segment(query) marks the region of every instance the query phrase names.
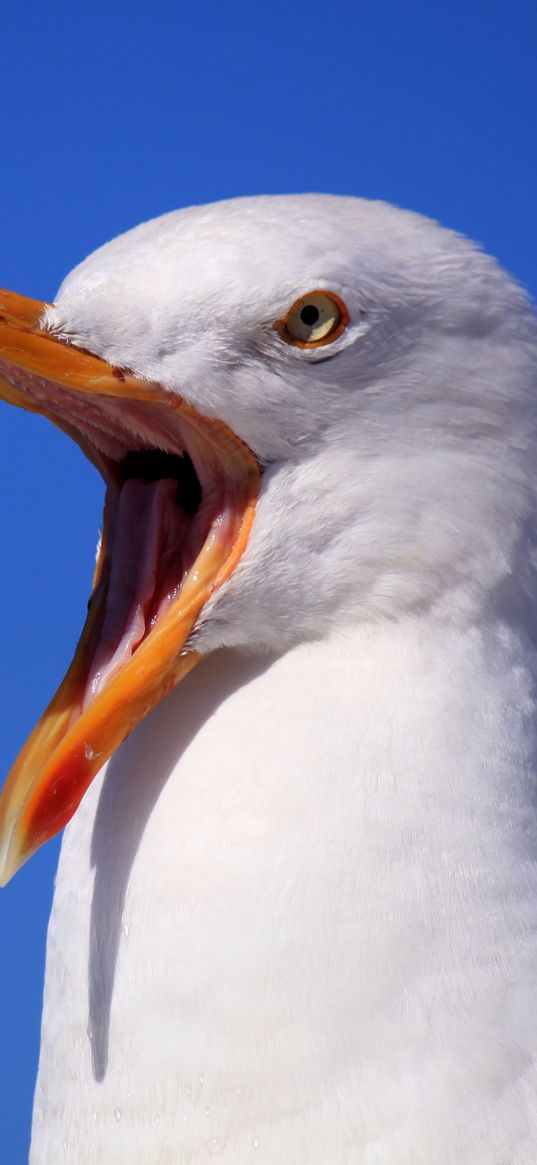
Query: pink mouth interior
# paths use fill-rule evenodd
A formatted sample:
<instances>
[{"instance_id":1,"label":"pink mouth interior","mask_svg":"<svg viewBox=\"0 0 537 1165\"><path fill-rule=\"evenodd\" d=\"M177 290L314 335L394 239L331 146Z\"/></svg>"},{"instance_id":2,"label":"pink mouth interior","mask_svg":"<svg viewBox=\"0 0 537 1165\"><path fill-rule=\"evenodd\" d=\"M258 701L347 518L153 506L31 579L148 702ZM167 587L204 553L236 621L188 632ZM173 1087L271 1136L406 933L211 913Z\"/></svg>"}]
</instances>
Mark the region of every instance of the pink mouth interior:
<instances>
[{"instance_id":1,"label":"pink mouth interior","mask_svg":"<svg viewBox=\"0 0 537 1165\"><path fill-rule=\"evenodd\" d=\"M88 645L88 670L80 712L99 694L117 672L122 669L178 596L189 573L193 567L225 502L225 490L214 481L204 494L188 453L178 455L147 448L131 449L119 463L115 463L109 484L105 509L105 558L95 598L99 604L99 615Z\"/></svg>"},{"instance_id":2,"label":"pink mouth interior","mask_svg":"<svg viewBox=\"0 0 537 1165\"><path fill-rule=\"evenodd\" d=\"M180 500L180 489L176 479L162 479L151 482L133 478L125 481L113 506L107 538L109 548L103 571L101 586L106 589L105 603L96 645L92 654L84 702L84 707L98 694L109 680L129 659L178 595L185 578L201 550L208 531L207 521L187 513Z\"/></svg>"},{"instance_id":3,"label":"pink mouth interior","mask_svg":"<svg viewBox=\"0 0 537 1165\"><path fill-rule=\"evenodd\" d=\"M218 467L206 442L187 428L175 410L168 406L109 397L91 397L63 388L34 375L6 366L4 376L80 434L87 453L100 469L108 485L105 512L106 555L94 600L99 602L99 614L88 645L88 672L83 699L73 718L94 699L111 679L128 661L174 601L209 536L211 527L237 523L237 516Z\"/></svg>"}]
</instances>

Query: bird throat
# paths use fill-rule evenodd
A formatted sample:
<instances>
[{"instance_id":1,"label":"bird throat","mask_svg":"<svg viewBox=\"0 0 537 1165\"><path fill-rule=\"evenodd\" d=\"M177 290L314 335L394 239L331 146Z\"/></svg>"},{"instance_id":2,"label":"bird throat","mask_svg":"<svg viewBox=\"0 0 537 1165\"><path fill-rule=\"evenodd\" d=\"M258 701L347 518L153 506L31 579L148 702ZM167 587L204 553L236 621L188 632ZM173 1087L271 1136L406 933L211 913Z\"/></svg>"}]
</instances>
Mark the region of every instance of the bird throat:
<instances>
[{"instance_id":1,"label":"bird throat","mask_svg":"<svg viewBox=\"0 0 537 1165\"><path fill-rule=\"evenodd\" d=\"M84 708L129 659L176 598L185 578L202 548L207 532L205 520L196 521L196 479L191 464L182 469L184 458L161 454L163 472L175 471L175 477L156 477L159 455L151 453L149 459L142 452L125 457L122 467L127 474L110 507L107 554L103 567L101 586L106 592L99 620L94 632L94 643L83 704ZM140 476L128 476L129 469L139 472L150 463L155 474L153 481Z\"/></svg>"}]
</instances>

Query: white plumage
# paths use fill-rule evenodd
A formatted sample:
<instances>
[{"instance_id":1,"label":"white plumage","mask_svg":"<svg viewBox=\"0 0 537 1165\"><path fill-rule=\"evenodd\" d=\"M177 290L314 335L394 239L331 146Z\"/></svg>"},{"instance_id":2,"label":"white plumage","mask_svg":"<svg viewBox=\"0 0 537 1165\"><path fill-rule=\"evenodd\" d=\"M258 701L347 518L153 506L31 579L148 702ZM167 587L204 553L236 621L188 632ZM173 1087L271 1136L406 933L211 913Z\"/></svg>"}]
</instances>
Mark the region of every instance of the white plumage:
<instances>
[{"instance_id":1,"label":"white plumage","mask_svg":"<svg viewBox=\"0 0 537 1165\"><path fill-rule=\"evenodd\" d=\"M252 535L240 564L203 610L193 642L208 657L140 727L91 788L65 836L49 935L41 1057L34 1118L31 1165L182 1165L215 1157L234 1165L534 1165L537 1158L537 867L535 799L534 579L536 329L524 294L496 265L464 240L415 215L359 200L310 196L249 199L178 212L136 229L96 253L68 278L46 320L51 331L181 395L203 413L223 419L252 449L265 468ZM335 344L312 351L287 347L272 328L294 299L313 288L330 288L346 301L352 322Z\"/></svg>"}]
</instances>

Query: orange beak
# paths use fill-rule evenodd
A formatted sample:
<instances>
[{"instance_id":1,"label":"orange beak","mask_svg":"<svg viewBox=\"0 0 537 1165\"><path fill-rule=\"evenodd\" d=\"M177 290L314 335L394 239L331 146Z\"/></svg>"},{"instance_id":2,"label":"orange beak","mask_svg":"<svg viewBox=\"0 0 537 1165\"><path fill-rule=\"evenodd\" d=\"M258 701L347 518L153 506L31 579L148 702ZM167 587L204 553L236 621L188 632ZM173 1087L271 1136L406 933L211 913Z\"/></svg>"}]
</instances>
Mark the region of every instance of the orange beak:
<instances>
[{"instance_id":1,"label":"orange beak","mask_svg":"<svg viewBox=\"0 0 537 1165\"><path fill-rule=\"evenodd\" d=\"M61 686L15 762L0 796L0 884L5 884L40 845L59 831L72 816L95 774L145 715L201 658L186 642L205 603L232 573L245 548L253 518L259 482L258 463L246 446L223 424L203 416L179 397L59 340L40 325L47 304L0 291L0 399L44 415L73 437L103 474L107 485L102 538L87 619L72 663Z\"/></svg>"}]
</instances>

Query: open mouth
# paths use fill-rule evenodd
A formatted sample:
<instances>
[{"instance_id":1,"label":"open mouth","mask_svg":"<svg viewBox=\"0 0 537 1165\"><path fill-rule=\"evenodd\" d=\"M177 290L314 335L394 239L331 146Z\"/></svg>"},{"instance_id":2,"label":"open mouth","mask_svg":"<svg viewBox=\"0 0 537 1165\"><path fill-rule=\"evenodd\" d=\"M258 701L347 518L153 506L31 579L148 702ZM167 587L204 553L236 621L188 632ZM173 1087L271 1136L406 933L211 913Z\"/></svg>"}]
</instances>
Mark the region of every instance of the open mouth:
<instances>
[{"instance_id":1,"label":"open mouth","mask_svg":"<svg viewBox=\"0 0 537 1165\"><path fill-rule=\"evenodd\" d=\"M231 574L245 547L252 521L258 484L258 462L240 440L221 422L202 416L182 399L78 349L60 343L39 327L44 305L2 292L0 296L0 397L44 415L73 437L100 471L106 483L103 529L86 622L72 663L62 685L13 766L0 799L0 881L7 881L32 852L70 819L94 775L133 727L200 658L189 646L189 636L205 603Z\"/></svg>"},{"instance_id":2,"label":"open mouth","mask_svg":"<svg viewBox=\"0 0 537 1165\"><path fill-rule=\"evenodd\" d=\"M202 490L191 459L187 451L181 455L148 448L131 449L120 461L109 464L109 491L105 544L107 549L99 584L99 620L93 631L93 642L89 651L89 668L84 701L86 705L128 661L176 598L206 539L212 522L218 513L219 505L201 507Z\"/></svg>"}]
</instances>

